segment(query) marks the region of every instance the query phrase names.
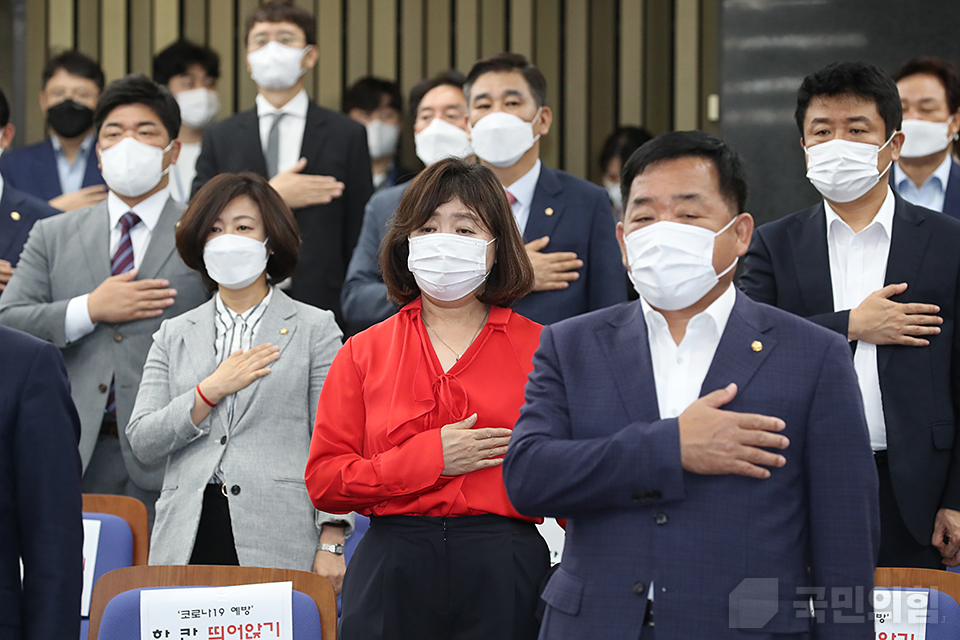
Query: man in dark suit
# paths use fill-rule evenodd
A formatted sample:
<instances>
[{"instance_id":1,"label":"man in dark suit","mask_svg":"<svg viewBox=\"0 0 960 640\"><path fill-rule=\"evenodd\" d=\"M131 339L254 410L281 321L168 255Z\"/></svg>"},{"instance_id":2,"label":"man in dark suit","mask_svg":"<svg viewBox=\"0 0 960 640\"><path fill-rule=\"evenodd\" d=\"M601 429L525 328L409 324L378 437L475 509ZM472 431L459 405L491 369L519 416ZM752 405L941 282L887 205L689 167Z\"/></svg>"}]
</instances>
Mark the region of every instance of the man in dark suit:
<instances>
[{"instance_id":1,"label":"man in dark suit","mask_svg":"<svg viewBox=\"0 0 960 640\"><path fill-rule=\"evenodd\" d=\"M4 289L12 275L30 230L36 221L60 212L43 201L29 195L5 183L0 173L0 292ZM10 116L9 102L0 88L0 157L15 135L15 126L9 122Z\"/></svg>"},{"instance_id":2,"label":"man in dark suit","mask_svg":"<svg viewBox=\"0 0 960 640\"><path fill-rule=\"evenodd\" d=\"M878 539L877 480L849 349L841 337L793 315L752 301L732 287L733 267L747 249L753 227L752 217L743 211L747 190L742 159L721 141L701 132L674 132L649 141L630 158L623 171L624 216L616 235L641 299L545 326L503 467L505 485L513 506L526 515L568 517L562 561L541 595L547 604L540 640L596 638L611 640L758 638L874 638L871 593ZM826 608L849 605L851 616Z\"/></svg>"},{"instance_id":3,"label":"man in dark suit","mask_svg":"<svg viewBox=\"0 0 960 640\"><path fill-rule=\"evenodd\" d=\"M894 75L900 96L903 113L902 129L905 139L900 155L890 175L891 185L898 194L910 203L947 214L960 220L960 165L953 159L952 154L960 128L960 69L952 62L938 58L923 56L906 61Z\"/></svg>"},{"instance_id":4,"label":"man in dark suit","mask_svg":"<svg viewBox=\"0 0 960 640\"><path fill-rule=\"evenodd\" d=\"M851 343L878 473L881 522L880 566L936 567L960 565L960 436L957 432L957 402L960 397L960 336L954 327L960 296L960 224L954 219L910 204L891 191L883 175L898 158L902 143L900 97L893 79L875 66L863 63L833 64L805 78L798 93L796 117L807 159L807 176L825 198L819 204L758 228L746 257L739 287L750 297L807 318L840 334Z\"/></svg>"},{"instance_id":5,"label":"man in dark suit","mask_svg":"<svg viewBox=\"0 0 960 640\"><path fill-rule=\"evenodd\" d=\"M80 483L81 465L77 447L80 434L80 423L70 395L70 387L62 358L56 347L18 331L0 326L0 368L4 373L4 384L0 386L0 496L0 629L0 637L21 640L45 640L53 638L77 638L80 631L80 604L82 588L82 507ZM21 582L21 558L23 563L23 578Z\"/></svg>"},{"instance_id":6,"label":"man in dark suit","mask_svg":"<svg viewBox=\"0 0 960 640\"><path fill-rule=\"evenodd\" d=\"M77 51L66 51L50 59L44 67L40 107L49 128L50 136L38 143L12 151L0 160L0 170L8 184L45 201L63 212L93 205L105 199L107 194L94 149L93 112L104 86L104 73L97 63Z\"/></svg>"},{"instance_id":7,"label":"man in dark suit","mask_svg":"<svg viewBox=\"0 0 960 640\"><path fill-rule=\"evenodd\" d=\"M546 324L624 301L627 294L615 239L610 201L602 188L564 172L544 167L539 158L539 138L548 133L552 122L552 111L546 104L547 82L541 71L520 54L502 53L478 61L469 72L465 88L468 102L472 144L477 157L497 175L506 190L536 274L535 291L515 304L513 310L542 324Z\"/></svg>"},{"instance_id":8,"label":"man in dark suit","mask_svg":"<svg viewBox=\"0 0 960 640\"><path fill-rule=\"evenodd\" d=\"M247 63L259 91L254 109L237 114L205 130L193 188L194 193L219 172L253 171L266 177L294 211L301 232L303 251L288 292L296 299L334 312L340 325L344 326L340 305L341 286L362 224L364 207L372 192L371 169L365 128L344 115L324 109L311 102L303 88L303 77L317 62L315 18L291 0L275 0L257 8L247 19Z\"/></svg>"}]
</instances>

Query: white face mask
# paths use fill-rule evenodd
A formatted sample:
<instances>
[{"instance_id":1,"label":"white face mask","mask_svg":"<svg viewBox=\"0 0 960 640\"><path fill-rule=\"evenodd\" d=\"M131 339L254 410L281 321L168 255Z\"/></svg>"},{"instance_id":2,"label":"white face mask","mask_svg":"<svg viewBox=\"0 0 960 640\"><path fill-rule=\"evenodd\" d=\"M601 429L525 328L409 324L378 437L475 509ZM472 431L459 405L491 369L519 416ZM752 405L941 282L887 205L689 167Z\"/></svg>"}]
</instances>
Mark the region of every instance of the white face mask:
<instances>
[{"instance_id":1,"label":"white face mask","mask_svg":"<svg viewBox=\"0 0 960 640\"><path fill-rule=\"evenodd\" d=\"M486 263L487 246L495 240L487 242L477 238L470 238L444 233L433 233L427 235L409 238L409 248L408 267L422 292L437 300L452 301L460 299L476 290L485 280L488 274Z\"/></svg>"},{"instance_id":2,"label":"white face mask","mask_svg":"<svg viewBox=\"0 0 960 640\"><path fill-rule=\"evenodd\" d=\"M255 239L230 233L225 233L212 239L205 244L203 258L207 273L215 282L227 288L236 290L245 288L257 280L265 270L269 256L266 248L267 240L261 242Z\"/></svg>"},{"instance_id":3,"label":"white face mask","mask_svg":"<svg viewBox=\"0 0 960 640\"><path fill-rule=\"evenodd\" d=\"M414 136L417 156L427 167L443 158L452 157L463 159L470 155L472 151L468 133L464 130L439 117L433 119L428 126Z\"/></svg>"},{"instance_id":4,"label":"white face mask","mask_svg":"<svg viewBox=\"0 0 960 640\"><path fill-rule=\"evenodd\" d=\"M889 144L896 132L882 146L836 139L805 148L808 161L807 177L824 198L833 202L844 203L853 201L861 197L877 184L890 167L890 162L881 174L877 168L879 152Z\"/></svg>"},{"instance_id":5,"label":"white face mask","mask_svg":"<svg viewBox=\"0 0 960 640\"><path fill-rule=\"evenodd\" d=\"M280 90L287 89L295 85L301 76L305 74L307 70L301 66L302 59L310 49L311 44L302 49L285 45L275 41L271 41L259 49L246 55L251 68L251 77L257 85L269 90Z\"/></svg>"},{"instance_id":6,"label":"white face mask","mask_svg":"<svg viewBox=\"0 0 960 640\"><path fill-rule=\"evenodd\" d=\"M515 115L504 112L494 112L485 116L469 129L472 145L477 156L491 165L502 168L512 166L529 150L541 135L533 135L532 124L537 121L542 110L541 106L531 122L527 122Z\"/></svg>"},{"instance_id":7,"label":"white face mask","mask_svg":"<svg viewBox=\"0 0 960 640\"><path fill-rule=\"evenodd\" d=\"M400 126L385 123L381 120L377 119L370 122L365 125L367 133L368 145L369 152L371 159L377 159L392 156L396 150L399 138Z\"/></svg>"},{"instance_id":8,"label":"white face mask","mask_svg":"<svg viewBox=\"0 0 960 640\"><path fill-rule=\"evenodd\" d=\"M620 184L616 182L610 182L604 179L603 185L611 201L613 207L618 211L622 211L622 196Z\"/></svg>"},{"instance_id":9,"label":"white face mask","mask_svg":"<svg viewBox=\"0 0 960 640\"><path fill-rule=\"evenodd\" d=\"M924 120L914 119L903 120L901 128L905 135L905 140L900 155L907 158L915 158L929 156L940 152L946 149L952 139L956 139L956 135L951 137L948 131L953 115L945 122L932 122Z\"/></svg>"},{"instance_id":10,"label":"white face mask","mask_svg":"<svg viewBox=\"0 0 960 640\"><path fill-rule=\"evenodd\" d=\"M178 92L175 97L180 108L181 118L184 124L195 129L202 129L210 123L219 111L220 105L217 92L206 88L199 88Z\"/></svg>"},{"instance_id":11,"label":"white face mask","mask_svg":"<svg viewBox=\"0 0 960 640\"><path fill-rule=\"evenodd\" d=\"M687 308L698 301L717 285L719 278L733 269L738 259L718 275L713 268L713 257L715 238L729 229L738 218L734 217L723 229L715 233L707 229L692 225L666 221L658 222L632 232L626 236L625 241L631 279L637 292L654 308L671 311Z\"/></svg>"},{"instance_id":12,"label":"white face mask","mask_svg":"<svg viewBox=\"0 0 960 640\"><path fill-rule=\"evenodd\" d=\"M124 137L121 141L106 149L99 151L103 178L109 188L117 194L128 197L138 197L152 190L169 171L170 167L163 169L163 156L173 146L173 141L164 149L138 141L131 137Z\"/></svg>"}]
</instances>

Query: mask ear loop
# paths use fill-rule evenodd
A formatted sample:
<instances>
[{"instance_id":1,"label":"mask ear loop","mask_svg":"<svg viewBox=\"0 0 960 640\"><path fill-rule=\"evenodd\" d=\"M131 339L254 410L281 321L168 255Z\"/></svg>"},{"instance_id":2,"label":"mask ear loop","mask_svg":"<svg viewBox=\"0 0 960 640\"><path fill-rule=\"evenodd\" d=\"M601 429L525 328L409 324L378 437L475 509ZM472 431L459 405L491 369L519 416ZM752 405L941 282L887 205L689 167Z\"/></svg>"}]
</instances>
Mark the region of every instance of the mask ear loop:
<instances>
[{"instance_id":1,"label":"mask ear loop","mask_svg":"<svg viewBox=\"0 0 960 640\"><path fill-rule=\"evenodd\" d=\"M892 166L893 160L891 160L883 171L879 173L878 177L878 181L882 179L884 175L886 175ZM889 139L878 149L878 154L891 142L893 138L900 131L894 131L891 135Z\"/></svg>"},{"instance_id":2,"label":"mask ear loop","mask_svg":"<svg viewBox=\"0 0 960 640\"><path fill-rule=\"evenodd\" d=\"M717 274L717 278L722 277L736 267L737 263L738 265L739 256L735 256L735 258L732 264L721 272L722 273ZM739 213L737 216L733 217L729 223L723 228L715 234L715 238L728 230L739 218Z\"/></svg>"}]
</instances>

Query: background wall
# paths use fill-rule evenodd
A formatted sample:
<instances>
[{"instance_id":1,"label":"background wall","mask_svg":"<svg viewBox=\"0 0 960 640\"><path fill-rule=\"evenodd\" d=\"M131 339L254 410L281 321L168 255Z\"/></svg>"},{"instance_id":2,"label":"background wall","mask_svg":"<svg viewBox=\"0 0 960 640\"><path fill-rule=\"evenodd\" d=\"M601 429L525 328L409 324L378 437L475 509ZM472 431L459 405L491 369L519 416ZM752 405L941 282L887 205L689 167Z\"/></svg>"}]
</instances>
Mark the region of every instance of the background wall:
<instances>
[{"instance_id":1,"label":"background wall","mask_svg":"<svg viewBox=\"0 0 960 640\"><path fill-rule=\"evenodd\" d=\"M708 115L709 95L718 93L720 0L298 0L317 16L319 62L307 85L308 92L324 107L339 109L343 88L367 73L398 81L405 96L417 81L452 66L466 73L477 58L505 50L524 53L545 72L549 86L548 103L555 112L554 128L542 143L543 161L583 177L599 178L597 159L604 139L618 124L643 125L656 134L676 128L717 128ZM75 47L100 61L110 81L132 71L150 73L152 56L181 36L211 46L221 54L222 76L219 85L223 116L252 106L256 90L246 71L243 22L258 0L0 0L0 59L14 59L14 66L0 65L0 85L12 99L19 144L38 141L45 133L37 102L42 68L48 53ZM407 126L402 147L407 166L419 166L413 154L412 133Z\"/></svg>"}]
</instances>

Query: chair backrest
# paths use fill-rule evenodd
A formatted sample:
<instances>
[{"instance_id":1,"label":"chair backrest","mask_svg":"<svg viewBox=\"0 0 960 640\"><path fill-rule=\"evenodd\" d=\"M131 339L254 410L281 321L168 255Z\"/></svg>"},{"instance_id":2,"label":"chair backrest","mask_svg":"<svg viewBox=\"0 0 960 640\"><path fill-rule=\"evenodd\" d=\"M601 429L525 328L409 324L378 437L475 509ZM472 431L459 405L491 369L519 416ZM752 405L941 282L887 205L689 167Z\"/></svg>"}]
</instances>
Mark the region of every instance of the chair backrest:
<instances>
[{"instance_id":1,"label":"chair backrest","mask_svg":"<svg viewBox=\"0 0 960 640\"><path fill-rule=\"evenodd\" d=\"M100 522L99 536L93 571L93 584L95 585L99 578L111 571L132 565L134 540L131 528L126 521L115 515L100 513L91 513L83 512L83 520L95 520ZM81 620L80 639L84 640L88 634L88 618L82 616Z\"/></svg>"},{"instance_id":2,"label":"chair backrest","mask_svg":"<svg viewBox=\"0 0 960 640\"><path fill-rule=\"evenodd\" d=\"M929 600L926 633L927 640L952 640L960 637L960 581L960 575L942 570L909 568L877 568L875 576L875 584L878 589L900 590L907 589L927 592Z\"/></svg>"},{"instance_id":3,"label":"chair backrest","mask_svg":"<svg viewBox=\"0 0 960 640\"><path fill-rule=\"evenodd\" d=\"M136 589L156 587L221 586L291 581L294 589L308 596L316 606L319 616L322 640L335 640L337 620L335 596L331 584L325 578L309 572L286 569L251 567L188 565L184 566L136 566L115 570L103 576L95 585L91 607L88 640L97 640L104 611L110 601L119 594ZM139 635L139 608L137 608L137 632ZM139 593L135 598L139 603ZM295 626L297 614L295 609Z\"/></svg>"},{"instance_id":4,"label":"chair backrest","mask_svg":"<svg viewBox=\"0 0 960 640\"><path fill-rule=\"evenodd\" d=\"M149 536L148 517L145 505L134 497L98 494L83 494L83 512L111 514L120 517L128 523L133 535L133 566L142 566L148 564Z\"/></svg>"}]
</instances>

